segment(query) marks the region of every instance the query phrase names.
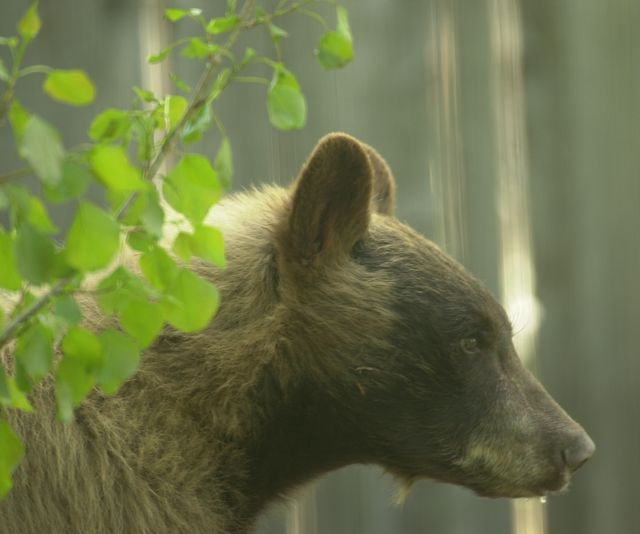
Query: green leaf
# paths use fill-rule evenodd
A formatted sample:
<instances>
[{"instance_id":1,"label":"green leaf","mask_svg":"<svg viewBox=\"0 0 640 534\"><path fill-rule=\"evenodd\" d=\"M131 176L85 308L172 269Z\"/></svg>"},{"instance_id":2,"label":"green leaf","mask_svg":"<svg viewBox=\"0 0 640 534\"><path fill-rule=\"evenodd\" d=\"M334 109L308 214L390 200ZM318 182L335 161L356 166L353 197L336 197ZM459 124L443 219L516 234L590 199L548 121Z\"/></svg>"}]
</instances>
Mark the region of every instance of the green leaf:
<instances>
[{"instance_id":1,"label":"green leaf","mask_svg":"<svg viewBox=\"0 0 640 534\"><path fill-rule=\"evenodd\" d=\"M75 299L72 295L64 295L55 299L54 306L56 316L62 318L67 323L72 325L79 323L82 319L82 313Z\"/></svg>"},{"instance_id":2,"label":"green leaf","mask_svg":"<svg viewBox=\"0 0 640 534\"><path fill-rule=\"evenodd\" d=\"M46 184L54 186L58 183L62 175L62 165L65 153L58 132L45 121L36 115L32 115L28 120L24 129L20 145L20 154L30 165L38 177Z\"/></svg>"},{"instance_id":3,"label":"green leaf","mask_svg":"<svg viewBox=\"0 0 640 534\"><path fill-rule=\"evenodd\" d=\"M28 222L32 226L41 233L46 235L58 233L58 229L52 222L44 205L38 198L30 194L26 188L17 186L12 186L7 188L11 201L13 215L17 225L24 221Z\"/></svg>"},{"instance_id":4,"label":"green leaf","mask_svg":"<svg viewBox=\"0 0 640 534\"><path fill-rule=\"evenodd\" d=\"M30 117L28 112L17 99L12 101L8 116L14 132L14 136L18 144L21 144L23 139L25 130Z\"/></svg>"},{"instance_id":5,"label":"green leaf","mask_svg":"<svg viewBox=\"0 0 640 534\"><path fill-rule=\"evenodd\" d=\"M43 90L53 99L68 104L78 106L86 106L94 101L96 92L95 86L92 81L84 71L76 69L74 70L53 70L48 74L43 86Z\"/></svg>"},{"instance_id":6,"label":"green leaf","mask_svg":"<svg viewBox=\"0 0 640 534\"><path fill-rule=\"evenodd\" d=\"M353 41L348 19L348 11L342 6L337 6L337 31L333 32L328 32L322 37L316 53L317 58L321 65L327 69L333 69L340 68L344 66L353 59Z\"/></svg>"},{"instance_id":7,"label":"green leaf","mask_svg":"<svg viewBox=\"0 0 640 534\"><path fill-rule=\"evenodd\" d=\"M73 327L66 334L62 344L64 357L60 363L56 372L56 394L58 406L58 413L61 419L65 421L71 420L73 415L73 408L79 406L95 384L95 371L103 365L103 350L99 338L90 331L81 327Z\"/></svg>"},{"instance_id":8,"label":"green leaf","mask_svg":"<svg viewBox=\"0 0 640 534\"><path fill-rule=\"evenodd\" d=\"M179 40L179 41L172 43L157 54L148 56L147 61L150 64L156 64L161 62L165 60L171 53L175 48L184 42L184 40Z\"/></svg>"},{"instance_id":9,"label":"green leaf","mask_svg":"<svg viewBox=\"0 0 640 534\"><path fill-rule=\"evenodd\" d=\"M256 57L256 53L254 49L250 47L246 47L244 55L243 58L240 64L241 68L245 66Z\"/></svg>"},{"instance_id":10,"label":"green leaf","mask_svg":"<svg viewBox=\"0 0 640 534\"><path fill-rule=\"evenodd\" d=\"M201 330L207 326L218 307L219 301L218 292L213 285L187 270L181 270L174 283L168 290L170 298L163 301L162 306L166 320L176 328L185 332L193 332Z\"/></svg>"},{"instance_id":11,"label":"green leaf","mask_svg":"<svg viewBox=\"0 0 640 534\"><path fill-rule=\"evenodd\" d=\"M93 170L102 183L110 189L117 191L128 191L143 190L147 188L147 184L142 180L139 170L130 164L127 155L121 146L109 145L98 145L92 151L90 155L90 161Z\"/></svg>"},{"instance_id":12,"label":"green leaf","mask_svg":"<svg viewBox=\"0 0 640 534\"><path fill-rule=\"evenodd\" d=\"M160 332L164 324L162 312L159 305L140 298L132 298L123 308L119 314L118 317L124 331L137 340L141 348L146 348L153 342Z\"/></svg>"},{"instance_id":13,"label":"green leaf","mask_svg":"<svg viewBox=\"0 0 640 534\"><path fill-rule=\"evenodd\" d=\"M72 266L82 271L93 271L105 267L111 260L117 251L119 246L120 226L112 217L103 210L88 202L83 202L80 206L68 234L65 251L67 263Z\"/></svg>"},{"instance_id":14,"label":"green leaf","mask_svg":"<svg viewBox=\"0 0 640 534\"><path fill-rule=\"evenodd\" d=\"M139 364L140 358L139 350L135 343L132 339L118 331L109 329L102 332L99 337L104 356L103 363L97 374L97 380L103 391L108 395L116 393L120 386L135 373Z\"/></svg>"},{"instance_id":15,"label":"green leaf","mask_svg":"<svg viewBox=\"0 0 640 534\"><path fill-rule=\"evenodd\" d=\"M100 282L97 288L97 299L101 309L107 315L111 315L120 311L132 298L146 297L147 292L142 280L125 268L120 266Z\"/></svg>"},{"instance_id":16,"label":"green leaf","mask_svg":"<svg viewBox=\"0 0 640 534\"><path fill-rule=\"evenodd\" d=\"M195 8L189 9L180 9L170 8L165 10L165 14L166 18L172 22L176 22L187 16L194 17L200 16L203 10Z\"/></svg>"},{"instance_id":17,"label":"green leaf","mask_svg":"<svg viewBox=\"0 0 640 534\"><path fill-rule=\"evenodd\" d=\"M4 385L0 388L0 405L17 409L26 412L31 413L35 412L23 391L18 388L16 381L13 377L7 377L4 374L4 368L0 365L0 375L3 375L5 381ZM0 377L0 383L2 380Z\"/></svg>"},{"instance_id":18,"label":"green leaf","mask_svg":"<svg viewBox=\"0 0 640 534\"><path fill-rule=\"evenodd\" d=\"M207 24L206 29L207 32L213 34L219 34L227 32L235 28L240 22L240 18L237 15L233 14L228 16L220 18L214 18Z\"/></svg>"},{"instance_id":19,"label":"green leaf","mask_svg":"<svg viewBox=\"0 0 640 534\"><path fill-rule=\"evenodd\" d=\"M187 46L181 52L183 56L190 58L199 59L206 58L220 50L220 46L212 43L206 43L198 38L192 38Z\"/></svg>"},{"instance_id":20,"label":"green leaf","mask_svg":"<svg viewBox=\"0 0 640 534\"><path fill-rule=\"evenodd\" d=\"M203 133L211 126L212 118L211 109L209 105L203 105L196 113L193 117L188 120L181 132L181 137L185 143L193 143L199 141L201 138Z\"/></svg>"},{"instance_id":21,"label":"green leaf","mask_svg":"<svg viewBox=\"0 0 640 534\"><path fill-rule=\"evenodd\" d=\"M41 24L37 8L39 2L34 2L29 8L23 17L18 23L17 28L19 35L27 42L31 41L39 32Z\"/></svg>"},{"instance_id":22,"label":"green leaf","mask_svg":"<svg viewBox=\"0 0 640 534\"><path fill-rule=\"evenodd\" d=\"M188 107L188 102L183 96L169 95L164 100L164 105L165 125L166 129L171 130L175 128L183 117Z\"/></svg>"},{"instance_id":23,"label":"green leaf","mask_svg":"<svg viewBox=\"0 0 640 534\"><path fill-rule=\"evenodd\" d=\"M342 6L338 5L336 8L337 20L337 31L341 34L346 37L352 42L352 36L348 19L348 13L347 9Z\"/></svg>"},{"instance_id":24,"label":"green leaf","mask_svg":"<svg viewBox=\"0 0 640 534\"><path fill-rule=\"evenodd\" d=\"M24 446L6 421L0 421L0 498L5 497L12 487L11 475L20 462L24 454Z\"/></svg>"},{"instance_id":25,"label":"green leaf","mask_svg":"<svg viewBox=\"0 0 640 534\"><path fill-rule=\"evenodd\" d=\"M140 100L147 103L158 102L153 92L134 86L133 90Z\"/></svg>"},{"instance_id":26,"label":"green leaf","mask_svg":"<svg viewBox=\"0 0 640 534\"><path fill-rule=\"evenodd\" d=\"M49 201L53 203L63 203L79 197L85 193L91 179L91 175L88 169L83 165L70 159L66 159L63 164L62 171L62 176L59 182L54 186L43 184L43 190L44 194Z\"/></svg>"},{"instance_id":27,"label":"green leaf","mask_svg":"<svg viewBox=\"0 0 640 534\"><path fill-rule=\"evenodd\" d=\"M273 79L268 92L267 104L270 122L277 128L283 130L299 129L305 126L306 118L306 102L295 76L280 64L275 67Z\"/></svg>"},{"instance_id":28,"label":"green leaf","mask_svg":"<svg viewBox=\"0 0 640 534\"><path fill-rule=\"evenodd\" d=\"M156 244L156 239L144 230L140 229L136 229L129 232L127 236L127 242L130 247L135 250L141 252L145 252L153 248Z\"/></svg>"},{"instance_id":29,"label":"green leaf","mask_svg":"<svg viewBox=\"0 0 640 534\"><path fill-rule=\"evenodd\" d=\"M6 233L0 227L0 258L3 258L0 262L0 288L16 291L20 289L21 285L21 279L18 272L14 243L11 235Z\"/></svg>"},{"instance_id":30,"label":"green leaf","mask_svg":"<svg viewBox=\"0 0 640 534\"><path fill-rule=\"evenodd\" d=\"M224 250L224 242L222 234L217 228L206 226L197 226L191 238L191 249L194 255L206 260L215 265L224 268L226 265Z\"/></svg>"},{"instance_id":31,"label":"green leaf","mask_svg":"<svg viewBox=\"0 0 640 534\"><path fill-rule=\"evenodd\" d=\"M65 320L48 310L44 310L38 316L38 321L52 334L52 339L56 340L60 339L69 326Z\"/></svg>"},{"instance_id":32,"label":"green leaf","mask_svg":"<svg viewBox=\"0 0 640 534\"><path fill-rule=\"evenodd\" d=\"M187 262L194 255L222 268L226 267L226 262L224 252L224 242L222 234L218 229L212 227L199 225L195 229L194 233L190 234L185 232L180 232L174 241L172 248L176 255Z\"/></svg>"},{"instance_id":33,"label":"green leaf","mask_svg":"<svg viewBox=\"0 0 640 534\"><path fill-rule=\"evenodd\" d=\"M73 409L80 405L95 384L95 376L86 369L82 362L71 358L64 358L60 363L56 371L55 384L56 397L58 410L58 417L63 421L68 422L73 419Z\"/></svg>"},{"instance_id":34,"label":"green leaf","mask_svg":"<svg viewBox=\"0 0 640 534\"><path fill-rule=\"evenodd\" d=\"M18 229L15 244L15 248L18 270L26 280L36 285L44 284L50 281L54 273L56 262L55 249L52 242L34 229L29 223L22 223Z\"/></svg>"},{"instance_id":35,"label":"green leaf","mask_svg":"<svg viewBox=\"0 0 640 534\"><path fill-rule=\"evenodd\" d=\"M15 354L16 359L34 382L38 381L45 377L48 373L52 363L53 353L53 337L51 331L40 323L37 322L18 338L16 345Z\"/></svg>"},{"instance_id":36,"label":"green leaf","mask_svg":"<svg viewBox=\"0 0 640 534\"><path fill-rule=\"evenodd\" d=\"M90 370L99 368L102 364L103 360L102 346L97 336L92 332L84 327L74 326L67 331L62 343L62 349L66 358L72 358L83 363L86 368Z\"/></svg>"},{"instance_id":37,"label":"green leaf","mask_svg":"<svg viewBox=\"0 0 640 534\"><path fill-rule=\"evenodd\" d=\"M288 37L288 32L274 24L269 24L269 30L272 41L277 45L282 39Z\"/></svg>"},{"instance_id":38,"label":"green leaf","mask_svg":"<svg viewBox=\"0 0 640 534\"><path fill-rule=\"evenodd\" d=\"M183 214L195 225L200 224L212 206L221 198L222 190L216 172L205 157L197 154L186 154L167 176L163 182L163 194L165 199L174 209Z\"/></svg>"},{"instance_id":39,"label":"green leaf","mask_svg":"<svg viewBox=\"0 0 640 534\"><path fill-rule=\"evenodd\" d=\"M11 49L15 49L19 43L19 39L18 38L14 36L15 37L0 37L0 46L6 46L10 48Z\"/></svg>"},{"instance_id":40,"label":"green leaf","mask_svg":"<svg viewBox=\"0 0 640 534\"><path fill-rule=\"evenodd\" d=\"M353 49L351 41L343 35L337 32L332 31L324 34L316 51L317 58L321 65L327 69L334 69L344 67L353 57Z\"/></svg>"},{"instance_id":41,"label":"green leaf","mask_svg":"<svg viewBox=\"0 0 640 534\"><path fill-rule=\"evenodd\" d=\"M147 252L140 257L139 262L141 270L148 281L157 288L164 291L173 286L178 275L178 268L174 260L161 248L156 247L152 250Z\"/></svg>"},{"instance_id":42,"label":"green leaf","mask_svg":"<svg viewBox=\"0 0 640 534\"><path fill-rule=\"evenodd\" d=\"M189 261L193 254L191 246L191 234L184 232L180 232L175 239L173 244L172 249L176 255L184 261Z\"/></svg>"},{"instance_id":43,"label":"green leaf","mask_svg":"<svg viewBox=\"0 0 640 534\"><path fill-rule=\"evenodd\" d=\"M129 115L127 111L119 109L110 108L96 116L91 125L89 131L89 136L92 140L106 142L117 140L124 138L128 132L130 127Z\"/></svg>"},{"instance_id":44,"label":"green leaf","mask_svg":"<svg viewBox=\"0 0 640 534\"><path fill-rule=\"evenodd\" d=\"M217 173L223 188L227 191L230 187L233 174L233 162L231 146L227 137L223 137L222 141L214 162L214 168Z\"/></svg>"},{"instance_id":45,"label":"green leaf","mask_svg":"<svg viewBox=\"0 0 640 534\"><path fill-rule=\"evenodd\" d=\"M27 219L32 226L43 234L48 235L58 233L58 228L53 224L43 203L38 198L31 196L30 199L29 211L27 217Z\"/></svg>"},{"instance_id":46,"label":"green leaf","mask_svg":"<svg viewBox=\"0 0 640 534\"><path fill-rule=\"evenodd\" d=\"M163 235L164 217L164 211L161 206L158 191L154 188L153 188L140 197L144 199L144 206L140 215L140 221L147 232L156 239L160 239Z\"/></svg>"},{"instance_id":47,"label":"green leaf","mask_svg":"<svg viewBox=\"0 0 640 534\"><path fill-rule=\"evenodd\" d=\"M171 80L172 80L178 89L186 93L190 93L192 89L191 88L185 81L175 74L176 73L171 72L169 75Z\"/></svg>"},{"instance_id":48,"label":"green leaf","mask_svg":"<svg viewBox=\"0 0 640 534\"><path fill-rule=\"evenodd\" d=\"M164 212L159 203L159 197L156 188L152 187L147 190L137 195L121 220L122 223L131 226L137 226L141 225L158 239L162 236L162 228L164 220ZM109 195L112 206L118 207L127 199L128 195L114 194Z\"/></svg>"}]
</instances>

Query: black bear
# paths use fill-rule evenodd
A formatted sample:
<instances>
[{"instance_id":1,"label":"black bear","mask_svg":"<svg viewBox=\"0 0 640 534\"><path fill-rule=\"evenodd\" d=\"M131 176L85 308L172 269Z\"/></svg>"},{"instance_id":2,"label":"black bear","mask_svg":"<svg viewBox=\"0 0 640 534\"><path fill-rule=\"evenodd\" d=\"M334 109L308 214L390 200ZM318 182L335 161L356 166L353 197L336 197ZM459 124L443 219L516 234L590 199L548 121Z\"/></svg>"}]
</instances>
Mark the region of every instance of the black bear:
<instances>
[{"instance_id":1,"label":"black bear","mask_svg":"<svg viewBox=\"0 0 640 534\"><path fill-rule=\"evenodd\" d=\"M387 165L373 149L342 133L323 137L290 189L272 187L228 197L211 213L211 222L224 230L229 267L223 271L199 263L197 272L216 283L223 303L213 322L198 335L186 335L168 328L146 354L138 373L112 398L94 390L69 426L56 422L53 386L46 383L33 394L37 415L11 414L11 423L28 445L28 453L15 475L15 487L0 507L1 531L13 534L130 533L248 533L263 508L289 490L327 472L352 463L379 464L408 484L423 477L461 485L490 497L542 496L565 488L572 473L592 455L595 447L585 431L561 409L520 362L512 344L512 330L503 309L477 279L433 244L393 217L395 183Z\"/></svg>"}]
</instances>

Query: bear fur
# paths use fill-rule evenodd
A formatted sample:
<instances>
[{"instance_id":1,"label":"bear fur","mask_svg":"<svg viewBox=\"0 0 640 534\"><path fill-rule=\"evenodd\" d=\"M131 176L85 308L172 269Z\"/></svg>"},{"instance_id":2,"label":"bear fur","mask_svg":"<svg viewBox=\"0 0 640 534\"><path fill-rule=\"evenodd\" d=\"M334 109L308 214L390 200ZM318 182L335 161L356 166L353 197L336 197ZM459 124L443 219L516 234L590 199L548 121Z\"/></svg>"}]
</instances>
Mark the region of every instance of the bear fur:
<instances>
[{"instance_id":1,"label":"bear fur","mask_svg":"<svg viewBox=\"0 0 640 534\"><path fill-rule=\"evenodd\" d=\"M464 485L483 495L511 497L541 495L564 488L571 473L593 453L593 443L521 365L513 349L510 326L504 312L487 290L455 261L393 216L395 184L387 164L373 149L342 133L323 137L290 189L269 186L225 198L207 221L224 231L228 266L224 271L199 262L194 269L220 290L222 306L211 324L200 333L187 335L168 327L144 355L139 371L113 397L94 390L69 425L57 422L53 386L46 382L31 395L36 414L10 413L10 423L27 445L26 456L14 476L14 489L0 505L0 530L11 534L216 533L248 534L261 510L286 492L322 474L352 463L380 464L407 484L424 477ZM87 320L98 329L102 320L97 309L86 303Z\"/></svg>"}]
</instances>

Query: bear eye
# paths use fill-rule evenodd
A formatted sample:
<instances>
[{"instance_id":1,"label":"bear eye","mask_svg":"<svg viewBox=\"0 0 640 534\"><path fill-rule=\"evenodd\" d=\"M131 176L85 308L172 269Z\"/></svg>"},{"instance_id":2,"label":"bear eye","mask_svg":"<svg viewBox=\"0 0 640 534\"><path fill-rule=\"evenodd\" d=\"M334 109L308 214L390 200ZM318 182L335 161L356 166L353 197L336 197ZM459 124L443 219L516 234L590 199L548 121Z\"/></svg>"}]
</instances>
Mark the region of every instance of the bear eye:
<instances>
[{"instance_id":1,"label":"bear eye","mask_svg":"<svg viewBox=\"0 0 640 534\"><path fill-rule=\"evenodd\" d=\"M460 343L462 350L468 353L474 353L478 352L479 348L479 341L477 337L470 337L462 339Z\"/></svg>"}]
</instances>

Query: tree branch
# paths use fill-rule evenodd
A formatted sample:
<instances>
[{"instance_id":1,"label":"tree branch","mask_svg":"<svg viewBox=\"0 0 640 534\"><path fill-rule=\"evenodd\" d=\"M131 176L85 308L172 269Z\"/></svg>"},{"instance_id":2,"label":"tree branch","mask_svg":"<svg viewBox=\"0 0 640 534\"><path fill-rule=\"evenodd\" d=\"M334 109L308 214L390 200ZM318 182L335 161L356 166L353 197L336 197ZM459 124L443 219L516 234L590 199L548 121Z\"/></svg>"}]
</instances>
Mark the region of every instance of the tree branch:
<instances>
[{"instance_id":1,"label":"tree branch","mask_svg":"<svg viewBox=\"0 0 640 534\"><path fill-rule=\"evenodd\" d=\"M73 275L60 280L26 309L9 322L0 334L0 350L11 340L21 327L47 305L52 298L63 292L65 286L72 281L75 275Z\"/></svg>"},{"instance_id":2,"label":"tree branch","mask_svg":"<svg viewBox=\"0 0 640 534\"><path fill-rule=\"evenodd\" d=\"M223 54L219 53L213 56L197 83L194 93L185 113L177 125L173 128L162 138L158 152L144 172L144 179L152 181L160 168L163 162L173 148L178 135L199 109L208 104L207 97L209 87L223 59ZM235 43L241 32L250 29L241 22L225 43L223 48L228 49ZM116 214L118 220L122 219L137 197L139 193L135 192L130 196ZM241 21L249 17L255 8L256 0L246 0L241 13Z\"/></svg>"},{"instance_id":3,"label":"tree branch","mask_svg":"<svg viewBox=\"0 0 640 534\"><path fill-rule=\"evenodd\" d=\"M212 59L200 78L192 99L184 115L177 125L166 134L161 142L160 149L149 165L144 174L147 180L152 180L174 144L177 136L191 118L202 106L207 104L207 93L214 76L222 62L223 58L222 54L216 54ZM63 292L66 285L74 280L76 273L58 281L25 310L7 324L0 334L0 350L15 336L20 327L32 318L41 310L56 296ZM241 13L241 21L246 20L255 9L256 0L246 0ZM229 48L234 44L241 32L247 29L241 22L237 29L232 33L225 43L224 48ZM116 214L116 219L121 220L137 196L134 192ZM13 86L10 86L11 91L7 90L0 104L0 119L5 111L11 98Z\"/></svg>"}]
</instances>

